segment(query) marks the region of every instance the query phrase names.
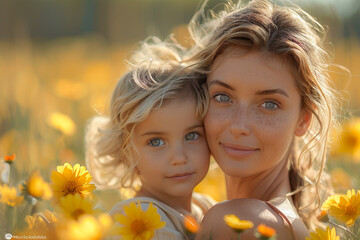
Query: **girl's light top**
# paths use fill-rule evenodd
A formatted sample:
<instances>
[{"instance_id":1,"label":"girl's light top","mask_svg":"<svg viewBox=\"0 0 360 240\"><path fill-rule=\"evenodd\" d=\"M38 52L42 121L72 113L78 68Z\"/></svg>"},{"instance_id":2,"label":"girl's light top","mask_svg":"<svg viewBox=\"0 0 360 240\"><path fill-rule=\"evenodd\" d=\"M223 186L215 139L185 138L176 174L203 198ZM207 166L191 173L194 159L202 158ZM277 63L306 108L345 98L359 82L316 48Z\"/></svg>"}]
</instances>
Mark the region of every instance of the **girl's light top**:
<instances>
[{"instance_id":1,"label":"girl's light top","mask_svg":"<svg viewBox=\"0 0 360 240\"><path fill-rule=\"evenodd\" d=\"M184 227L184 222L185 216L178 211L162 202L150 197L135 197L118 203L114 206L110 212L110 215L120 214L124 214L124 210L123 207L130 204L131 202L140 203L143 210L147 209L150 203L157 208L157 212L160 214L161 218L166 224L163 228L156 230L153 239L156 240L188 240L189 238ZM204 215L216 202L211 198L209 196L194 192L192 202L192 216L200 223ZM113 240L114 239L121 239L121 236L114 236Z\"/></svg>"}]
</instances>

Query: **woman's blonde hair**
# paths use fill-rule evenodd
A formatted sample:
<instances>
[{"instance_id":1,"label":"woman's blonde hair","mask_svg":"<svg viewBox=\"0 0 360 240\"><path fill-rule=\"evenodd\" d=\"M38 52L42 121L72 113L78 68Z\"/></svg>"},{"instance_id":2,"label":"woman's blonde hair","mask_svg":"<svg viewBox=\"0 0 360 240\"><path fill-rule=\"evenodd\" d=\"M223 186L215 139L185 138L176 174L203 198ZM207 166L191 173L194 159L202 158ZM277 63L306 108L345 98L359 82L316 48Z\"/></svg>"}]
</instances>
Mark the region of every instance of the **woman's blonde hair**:
<instances>
[{"instance_id":1,"label":"woman's blonde hair","mask_svg":"<svg viewBox=\"0 0 360 240\"><path fill-rule=\"evenodd\" d=\"M205 81L204 77L191 71L184 67L177 57L173 56L177 52L159 44L151 44L151 46L147 46L132 55L133 62L131 68L118 82L113 92L109 108L109 116L93 118L88 125L86 132L86 162L94 182L98 188L135 187L133 185L138 176L134 170L138 160L136 154L136 150L132 143L132 134L137 124L145 120L152 110L161 107L163 103L175 98L177 99L188 98L193 99L196 104L196 115L202 119L207 111L208 100ZM147 55L146 52L151 54Z\"/></svg>"},{"instance_id":2,"label":"woman's blonde hair","mask_svg":"<svg viewBox=\"0 0 360 240\"><path fill-rule=\"evenodd\" d=\"M332 87L328 77L327 70L330 58L322 46L325 36L325 30L314 18L296 6L279 6L268 0L255 0L245 5L240 2L236 4L229 3L225 9L217 13L211 12L211 16L205 16L203 8L195 15L189 26L190 33L195 43L186 62L198 72L207 75L210 71L215 59L220 55L226 53L229 48L236 47L251 50L257 50L278 56L288 65L295 79L302 98L302 108L314 116L306 136L295 139L291 159L289 165L289 175L294 203L300 215L308 227L312 227L311 220L320 203L320 198L331 186L325 186L325 166L329 133L332 126L337 120L336 110L337 106L336 93Z\"/></svg>"}]
</instances>

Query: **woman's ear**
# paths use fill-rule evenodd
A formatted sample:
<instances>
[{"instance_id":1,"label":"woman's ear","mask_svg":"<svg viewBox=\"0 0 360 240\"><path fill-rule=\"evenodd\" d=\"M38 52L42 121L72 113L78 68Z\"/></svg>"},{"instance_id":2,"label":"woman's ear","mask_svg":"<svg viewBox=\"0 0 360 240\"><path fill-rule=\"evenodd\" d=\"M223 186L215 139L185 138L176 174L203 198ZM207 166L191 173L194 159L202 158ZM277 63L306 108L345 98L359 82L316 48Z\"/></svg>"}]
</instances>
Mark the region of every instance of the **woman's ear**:
<instances>
[{"instance_id":1,"label":"woman's ear","mask_svg":"<svg viewBox=\"0 0 360 240\"><path fill-rule=\"evenodd\" d=\"M307 131L310 125L312 118L312 113L304 110L302 113L300 118L296 129L295 130L295 135L300 137L304 135Z\"/></svg>"}]
</instances>

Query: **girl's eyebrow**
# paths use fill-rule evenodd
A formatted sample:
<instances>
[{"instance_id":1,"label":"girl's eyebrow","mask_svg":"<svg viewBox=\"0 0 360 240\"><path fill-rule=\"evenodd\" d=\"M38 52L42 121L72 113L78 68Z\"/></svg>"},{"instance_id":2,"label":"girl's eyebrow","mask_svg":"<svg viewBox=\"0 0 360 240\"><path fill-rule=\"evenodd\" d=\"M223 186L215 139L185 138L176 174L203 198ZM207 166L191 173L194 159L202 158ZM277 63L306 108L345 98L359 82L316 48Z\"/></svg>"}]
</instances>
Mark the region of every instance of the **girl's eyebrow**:
<instances>
[{"instance_id":1,"label":"girl's eyebrow","mask_svg":"<svg viewBox=\"0 0 360 240\"><path fill-rule=\"evenodd\" d=\"M217 79L216 79L214 80L213 80L208 83L208 87L212 86L213 85L219 85L228 89L234 91L234 88L226 83L223 82Z\"/></svg>"},{"instance_id":2,"label":"girl's eyebrow","mask_svg":"<svg viewBox=\"0 0 360 240\"><path fill-rule=\"evenodd\" d=\"M197 124L188 128L187 131L189 131L193 129L199 128L203 128L204 127L203 123L199 123L201 124Z\"/></svg>"},{"instance_id":3,"label":"girl's eyebrow","mask_svg":"<svg viewBox=\"0 0 360 240\"><path fill-rule=\"evenodd\" d=\"M141 134L141 136L154 135L159 135L160 136L165 134L165 132L157 131L147 131L149 132L145 132Z\"/></svg>"},{"instance_id":4,"label":"girl's eyebrow","mask_svg":"<svg viewBox=\"0 0 360 240\"><path fill-rule=\"evenodd\" d=\"M285 90L281 89L269 89L267 90L261 90L256 92L255 94L258 95L264 95L279 94L283 95L287 97L289 97L289 96Z\"/></svg>"}]
</instances>

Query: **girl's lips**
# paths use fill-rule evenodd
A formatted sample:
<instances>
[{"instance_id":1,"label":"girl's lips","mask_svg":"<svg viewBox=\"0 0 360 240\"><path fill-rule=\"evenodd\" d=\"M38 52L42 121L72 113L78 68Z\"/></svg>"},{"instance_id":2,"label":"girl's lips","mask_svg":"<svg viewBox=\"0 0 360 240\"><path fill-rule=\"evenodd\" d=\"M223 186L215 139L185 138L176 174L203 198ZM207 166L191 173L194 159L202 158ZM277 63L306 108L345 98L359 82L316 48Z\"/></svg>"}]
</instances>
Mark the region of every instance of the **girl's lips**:
<instances>
[{"instance_id":1,"label":"girl's lips","mask_svg":"<svg viewBox=\"0 0 360 240\"><path fill-rule=\"evenodd\" d=\"M236 144L230 143L221 143L221 145L223 149L226 153L232 157L236 157L239 158L249 156L249 155L254 153L259 150L258 148L248 147L250 146Z\"/></svg>"},{"instance_id":2,"label":"girl's lips","mask_svg":"<svg viewBox=\"0 0 360 240\"><path fill-rule=\"evenodd\" d=\"M178 181L182 181L186 180L192 176L194 174L192 173L180 173L167 177L167 178Z\"/></svg>"}]
</instances>

